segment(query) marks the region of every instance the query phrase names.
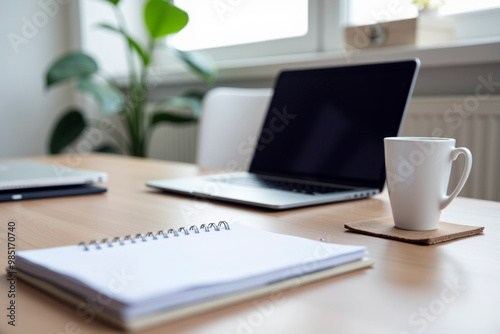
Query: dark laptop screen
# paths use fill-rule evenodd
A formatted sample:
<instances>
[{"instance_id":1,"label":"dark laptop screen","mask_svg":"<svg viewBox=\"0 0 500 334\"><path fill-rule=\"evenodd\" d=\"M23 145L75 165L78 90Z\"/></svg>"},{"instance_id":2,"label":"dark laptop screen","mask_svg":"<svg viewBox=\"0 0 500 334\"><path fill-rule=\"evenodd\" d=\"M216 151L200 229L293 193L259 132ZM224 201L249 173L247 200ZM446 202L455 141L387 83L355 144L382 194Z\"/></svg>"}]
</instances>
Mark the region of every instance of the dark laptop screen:
<instances>
[{"instance_id":1,"label":"dark laptop screen","mask_svg":"<svg viewBox=\"0 0 500 334\"><path fill-rule=\"evenodd\" d=\"M415 60L408 61L305 70L284 71L279 75L275 87L275 91L257 145L255 155L250 168L253 173L317 180L349 185L365 186L382 189L385 178L383 137L397 136L412 89L419 63Z\"/></svg>"}]
</instances>

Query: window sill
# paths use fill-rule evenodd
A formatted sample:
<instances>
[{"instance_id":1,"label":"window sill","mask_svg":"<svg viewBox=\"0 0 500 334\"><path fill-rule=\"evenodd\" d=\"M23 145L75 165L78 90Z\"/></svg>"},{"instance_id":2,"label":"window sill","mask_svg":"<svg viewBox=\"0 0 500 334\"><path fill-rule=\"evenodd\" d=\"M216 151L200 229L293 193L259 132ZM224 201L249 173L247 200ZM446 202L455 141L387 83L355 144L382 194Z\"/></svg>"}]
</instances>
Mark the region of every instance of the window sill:
<instances>
[{"instance_id":1,"label":"window sill","mask_svg":"<svg viewBox=\"0 0 500 334\"><path fill-rule=\"evenodd\" d=\"M318 53L277 56L254 59L243 59L218 62L219 72L218 81L236 80L266 79L275 77L277 73L284 69L331 66L370 62L375 62L415 58L420 58L423 68L496 63L500 62L500 38L487 38L470 42L456 42L445 46L433 47L402 46L360 50L318 52ZM157 68L152 74L156 83L163 85L187 84L200 82L194 75L179 67Z\"/></svg>"}]
</instances>

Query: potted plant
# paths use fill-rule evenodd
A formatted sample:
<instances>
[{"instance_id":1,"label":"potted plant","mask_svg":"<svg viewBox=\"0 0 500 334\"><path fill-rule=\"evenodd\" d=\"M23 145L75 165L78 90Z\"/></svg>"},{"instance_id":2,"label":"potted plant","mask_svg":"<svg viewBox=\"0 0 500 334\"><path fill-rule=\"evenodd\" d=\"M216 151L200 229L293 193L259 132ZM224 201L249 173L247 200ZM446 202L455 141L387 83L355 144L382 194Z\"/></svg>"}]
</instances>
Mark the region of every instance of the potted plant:
<instances>
[{"instance_id":1,"label":"potted plant","mask_svg":"<svg viewBox=\"0 0 500 334\"><path fill-rule=\"evenodd\" d=\"M120 10L120 0L106 0L113 8L117 18L118 26L105 23L99 24L99 28L113 32L121 36L127 43L128 75L129 93L125 94L114 79L104 77L99 74L99 67L92 57L82 52L73 52L63 55L50 66L46 74L46 87L50 88L64 82L72 81L78 90L93 96L99 105L102 118L117 115L125 130L123 135L120 131L112 131L108 133L113 142L93 148L97 151L108 152L123 152L135 156L145 156L152 131L159 124L166 122L194 122L198 117L200 94L187 94L183 97L171 98L158 105L157 109L148 111L146 105L149 87L148 76L155 51L166 36L178 32L185 27L189 19L187 13L174 5L172 1L158 0L146 0L143 16L148 36L147 41L138 41L127 31L124 18ZM79 138L86 129L96 125L96 120L89 122L80 110L72 109L64 113L55 126L50 139L49 150L52 154L61 152ZM216 69L212 62L201 52L183 52L169 47L170 53L182 62L205 83L207 87L211 86L216 76ZM192 116L179 115L171 111L179 107L184 108L188 107L194 110ZM133 57L137 57L140 61L134 62Z\"/></svg>"}]
</instances>

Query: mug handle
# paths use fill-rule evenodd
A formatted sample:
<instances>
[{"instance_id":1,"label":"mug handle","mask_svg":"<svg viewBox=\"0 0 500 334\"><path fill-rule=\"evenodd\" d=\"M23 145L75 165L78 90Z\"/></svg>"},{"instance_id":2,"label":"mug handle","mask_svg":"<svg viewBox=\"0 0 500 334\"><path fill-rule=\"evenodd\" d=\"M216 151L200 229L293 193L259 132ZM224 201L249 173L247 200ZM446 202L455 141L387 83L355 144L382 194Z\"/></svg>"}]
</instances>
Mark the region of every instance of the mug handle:
<instances>
[{"instance_id":1,"label":"mug handle","mask_svg":"<svg viewBox=\"0 0 500 334\"><path fill-rule=\"evenodd\" d=\"M448 196L445 196L440 205L440 210L442 210L448 206L455 198L460 192L464 186L467 180L471 170L472 164L472 155L469 149L462 147L455 148L451 151L451 155L450 157L452 161L455 161L460 154L463 154L465 158L465 167L460 180L454 191Z\"/></svg>"}]
</instances>

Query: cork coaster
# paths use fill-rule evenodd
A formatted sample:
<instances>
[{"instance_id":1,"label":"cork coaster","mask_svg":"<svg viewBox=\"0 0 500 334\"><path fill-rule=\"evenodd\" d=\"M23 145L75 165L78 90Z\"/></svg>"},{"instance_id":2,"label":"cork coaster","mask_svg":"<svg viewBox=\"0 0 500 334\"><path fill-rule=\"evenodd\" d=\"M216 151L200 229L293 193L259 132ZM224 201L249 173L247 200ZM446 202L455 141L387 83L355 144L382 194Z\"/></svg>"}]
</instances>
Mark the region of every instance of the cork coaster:
<instances>
[{"instance_id":1,"label":"cork coaster","mask_svg":"<svg viewBox=\"0 0 500 334\"><path fill-rule=\"evenodd\" d=\"M357 232L369 235L397 240L405 242L431 245L451 240L483 233L484 227L471 226L455 224L444 222L439 222L437 230L425 231L413 231L400 229L395 227L392 217L383 217L381 218L373 219L345 224L344 228Z\"/></svg>"}]
</instances>

